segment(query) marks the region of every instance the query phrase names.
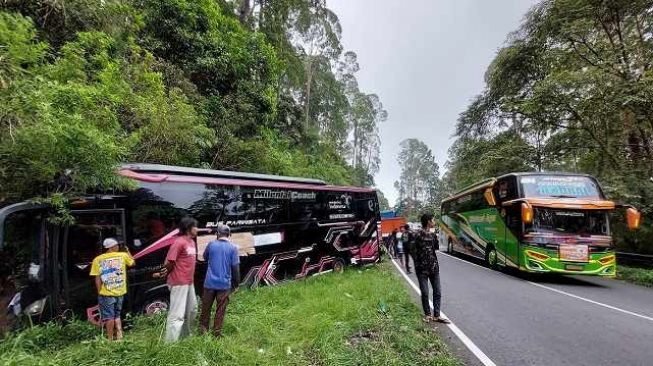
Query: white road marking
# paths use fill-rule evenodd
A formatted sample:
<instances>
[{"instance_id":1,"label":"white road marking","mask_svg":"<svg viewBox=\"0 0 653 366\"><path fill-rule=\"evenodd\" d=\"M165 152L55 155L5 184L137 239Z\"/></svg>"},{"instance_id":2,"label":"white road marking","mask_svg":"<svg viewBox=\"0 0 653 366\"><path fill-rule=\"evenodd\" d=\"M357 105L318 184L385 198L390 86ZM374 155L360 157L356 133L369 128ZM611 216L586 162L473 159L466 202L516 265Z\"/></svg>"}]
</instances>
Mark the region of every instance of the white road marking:
<instances>
[{"instance_id":1,"label":"white road marking","mask_svg":"<svg viewBox=\"0 0 653 366\"><path fill-rule=\"evenodd\" d=\"M441 316L445 318L450 320L451 322L448 326L451 330L460 340L479 360L483 365L488 366L496 366L496 364L467 337L448 317L444 312L441 312ZM416 291L417 294L421 294L419 288L401 268L393 258L392 262L412 288ZM428 301L432 310L433 308L433 304L431 300Z\"/></svg>"},{"instance_id":2,"label":"white road marking","mask_svg":"<svg viewBox=\"0 0 653 366\"><path fill-rule=\"evenodd\" d=\"M568 292L544 285L530 281L525 281L526 283L551 291L567 296L596 305L613 310L626 314L647 320L653 322L653 317L651 317L620 308L607 304L576 295ZM490 271L493 271L486 267L481 266L477 264L466 261L460 258L455 257L446 253L442 252L439 254L443 254L449 257L474 266Z\"/></svg>"},{"instance_id":3,"label":"white road marking","mask_svg":"<svg viewBox=\"0 0 653 366\"><path fill-rule=\"evenodd\" d=\"M651 317L640 314L623 309L613 306L599 302L576 295L557 289L540 284L529 281L525 281L532 285L555 292L561 294L580 300L600 306L620 312L647 320L653 322L653 318Z\"/></svg>"}]
</instances>

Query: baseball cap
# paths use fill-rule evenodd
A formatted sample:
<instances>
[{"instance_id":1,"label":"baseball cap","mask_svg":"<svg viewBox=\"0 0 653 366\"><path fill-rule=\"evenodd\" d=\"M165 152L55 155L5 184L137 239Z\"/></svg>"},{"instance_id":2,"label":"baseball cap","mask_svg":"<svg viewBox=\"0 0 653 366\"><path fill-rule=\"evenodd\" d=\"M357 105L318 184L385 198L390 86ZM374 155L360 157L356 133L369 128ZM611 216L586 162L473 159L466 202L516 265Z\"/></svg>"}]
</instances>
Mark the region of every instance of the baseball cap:
<instances>
[{"instance_id":1,"label":"baseball cap","mask_svg":"<svg viewBox=\"0 0 653 366\"><path fill-rule=\"evenodd\" d=\"M216 231L219 236L229 236L231 231L229 226L224 224L219 224Z\"/></svg>"},{"instance_id":2,"label":"baseball cap","mask_svg":"<svg viewBox=\"0 0 653 366\"><path fill-rule=\"evenodd\" d=\"M108 249L116 245L118 245L118 241L116 239L112 238L108 238L103 241L103 247L106 249Z\"/></svg>"}]
</instances>

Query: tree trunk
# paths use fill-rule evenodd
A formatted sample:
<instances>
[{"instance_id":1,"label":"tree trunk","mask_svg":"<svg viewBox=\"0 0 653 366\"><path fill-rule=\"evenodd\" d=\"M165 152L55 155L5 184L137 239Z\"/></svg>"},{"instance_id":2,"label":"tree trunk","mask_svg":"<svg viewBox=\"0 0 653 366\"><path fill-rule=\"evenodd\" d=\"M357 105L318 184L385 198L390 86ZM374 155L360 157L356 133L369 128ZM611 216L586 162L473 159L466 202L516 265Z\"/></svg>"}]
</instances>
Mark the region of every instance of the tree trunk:
<instances>
[{"instance_id":1,"label":"tree trunk","mask_svg":"<svg viewBox=\"0 0 653 366\"><path fill-rule=\"evenodd\" d=\"M305 127L307 131L310 126L310 103L311 99L312 73L312 61L311 56L307 55L307 59L305 67L306 69L306 76L305 95L306 97L304 109L305 117Z\"/></svg>"},{"instance_id":2,"label":"tree trunk","mask_svg":"<svg viewBox=\"0 0 653 366\"><path fill-rule=\"evenodd\" d=\"M355 169L357 166L359 143L359 133L358 122L354 120L353 133L354 140L353 143L353 153L352 164Z\"/></svg>"},{"instance_id":3,"label":"tree trunk","mask_svg":"<svg viewBox=\"0 0 653 366\"><path fill-rule=\"evenodd\" d=\"M239 5L238 13L241 24L246 25L248 19L251 14L252 8L250 1L251 0L241 0L240 7Z\"/></svg>"}]
</instances>

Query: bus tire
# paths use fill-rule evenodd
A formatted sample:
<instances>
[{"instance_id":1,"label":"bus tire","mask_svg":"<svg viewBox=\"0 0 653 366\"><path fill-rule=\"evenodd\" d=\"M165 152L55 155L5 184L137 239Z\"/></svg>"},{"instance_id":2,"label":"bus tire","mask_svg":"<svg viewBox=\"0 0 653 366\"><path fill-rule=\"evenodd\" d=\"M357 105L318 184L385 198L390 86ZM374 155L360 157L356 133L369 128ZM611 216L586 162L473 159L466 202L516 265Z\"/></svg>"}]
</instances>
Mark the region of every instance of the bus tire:
<instances>
[{"instance_id":1,"label":"bus tire","mask_svg":"<svg viewBox=\"0 0 653 366\"><path fill-rule=\"evenodd\" d=\"M454 255L453 242L451 238L450 238L449 237L447 244L447 253Z\"/></svg>"},{"instance_id":2,"label":"bus tire","mask_svg":"<svg viewBox=\"0 0 653 366\"><path fill-rule=\"evenodd\" d=\"M157 315L168 311L169 305L169 301L166 299L157 297L146 300L142 307L142 313L147 316Z\"/></svg>"},{"instance_id":3,"label":"bus tire","mask_svg":"<svg viewBox=\"0 0 653 366\"><path fill-rule=\"evenodd\" d=\"M333 272L336 273L341 273L344 271L345 263L343 259L339 258L337 259L335 259L333 265Z\"/></svg>"},{"instance_id":4,"label":"bus tire","mask_svg":"<svg viewBox=\"0 0 653 366\"><path fill-rule=\"evenodd\" d=\"M490 245L486 251L485 258L485 260L489 268L493 269L497 269L498 267L498 261L497 252L494 246Z\"/></svg>"}]
</instances>

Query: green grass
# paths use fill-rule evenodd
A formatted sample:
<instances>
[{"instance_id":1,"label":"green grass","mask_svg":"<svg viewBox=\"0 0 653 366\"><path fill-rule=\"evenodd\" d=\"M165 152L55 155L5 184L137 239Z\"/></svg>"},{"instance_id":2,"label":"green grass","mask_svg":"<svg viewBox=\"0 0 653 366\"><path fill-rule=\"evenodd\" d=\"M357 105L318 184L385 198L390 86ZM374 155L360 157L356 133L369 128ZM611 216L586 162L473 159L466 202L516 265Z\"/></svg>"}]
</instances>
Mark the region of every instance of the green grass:
<instances>
[{"instance_id":1,"label":"green grass","mask_svg":"<svg viewBox=\"0 0 653 366\"><path fill-rule=\"evenodd\" d=\"M648 287L653 287L653 269L646 269L624 266L619 264L617 271L617 277L628 282L634 283L640 285Z\"/></svg>"},{"instance_id":2,"label":"green grass","mask_svg":"<svg viewBox=\"0 0 653 366\"><path fill-rule=\"evenodd\" d=\"M223 338L215 339L209 335L193 336L174 344L166 344L161 341L165 321L164 317L136 318L133 330L129 331L122 342L112 344L103 340L98 330L83 322L76 322L62 328L56 325L34 327L0 342L0 362L4 365L162 365L211 365L215 364L240 365L458 365L459 361L450 354L435 332L422 324L419 309L409 296L407 290L387 264L360 270L353 268L342 274L332 274L274 287L266 287L251 291L241 291L233 296L227 310Z\"/></svg>"}]
</instances>

